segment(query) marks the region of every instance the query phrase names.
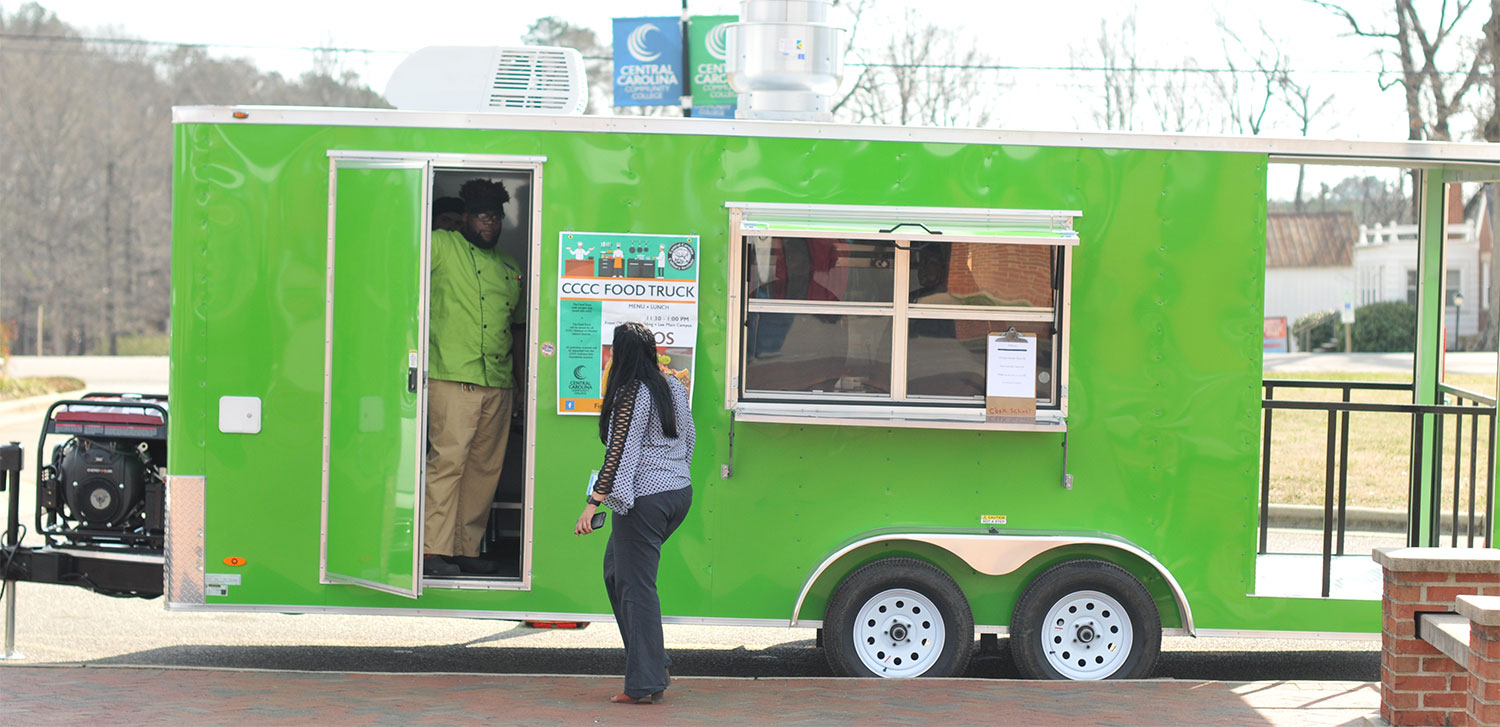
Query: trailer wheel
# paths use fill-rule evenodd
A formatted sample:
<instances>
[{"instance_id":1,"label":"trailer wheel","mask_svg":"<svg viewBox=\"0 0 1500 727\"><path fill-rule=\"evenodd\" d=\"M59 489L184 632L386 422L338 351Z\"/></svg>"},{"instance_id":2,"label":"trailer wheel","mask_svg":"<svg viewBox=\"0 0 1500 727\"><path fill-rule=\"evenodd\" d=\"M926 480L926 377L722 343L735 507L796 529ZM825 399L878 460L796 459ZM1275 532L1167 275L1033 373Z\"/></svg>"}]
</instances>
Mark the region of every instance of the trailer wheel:
<instances>
[{"instance_id":1,"label":"trailer wheel","mask_svg":"<svg viewBox=\"0 0 1500 727\"><path fill-rule=\"evenodd\" d=\"M1042 573L1026 588L1016 606L1011 623L1012 651L1018 670L1029 679L1084 680L1146 678L1154 668L1160 653L1161 621L1154 601L1143 585L1126 570L1108 562L1086 559L1059 564Z\"/></svg>"},{"instance_id":2,"label":"trailer wheel","mask_svg":"<svg viewBox=\"0 0 1500 727\"><path fill-rule=\"evenodd\" d=\"M832 671L839 676L874 676L896 678L953 676L964 673L973 649L973 617L964 595L952 578L932 564L910 558L887 558L869 563L852 572L835 590L829 602L824 627L825 652Z\"/></svg>"}]
</instances>

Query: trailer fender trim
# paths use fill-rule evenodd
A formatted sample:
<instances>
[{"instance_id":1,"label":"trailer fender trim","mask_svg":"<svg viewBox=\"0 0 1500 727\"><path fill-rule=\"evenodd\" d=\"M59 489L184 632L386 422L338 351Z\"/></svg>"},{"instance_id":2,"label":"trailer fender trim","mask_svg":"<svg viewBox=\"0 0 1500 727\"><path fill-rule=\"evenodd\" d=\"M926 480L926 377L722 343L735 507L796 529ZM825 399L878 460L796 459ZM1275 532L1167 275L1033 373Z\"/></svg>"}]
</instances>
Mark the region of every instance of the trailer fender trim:
<instances>
[{"instance_id":1,"label":"trailer fender trim","mask_svg":"<svg viewBox=\"0 0 1500 727\"><path fill-rule=\"evenodd\" d=\"M1196 635L1189 603L1180 585L1167 568L1149 552L1125 539L1106 534L986 534L972 532L914 532L880 531L858 536L825 557L806 579L795 604L790 626L798 627L801 608L815 583L828 568L853 551L871 544L896 541L920 542L946 550L980 573L996 576L1012 573L1041 554L1057 548L1078 545L1094 545L1112 548L1139 558L1153 567L1170 586L1182 619L1182 631L1189 635Z\"/></svg>"},{"instance_id":2,"label":"trailer fender trim","mask_svg":"<svg viewBox=\"0 0 1500 727\"><path fill-rule=\"evenodd\" d=\"M166 546L164 550L164 566L166 581L167 607L171 609L184 606L202 605L206 602L204 584L205 562L205 476L170 475L166 477L167 490L166 505Z\"/></svg>"}]
</instances>

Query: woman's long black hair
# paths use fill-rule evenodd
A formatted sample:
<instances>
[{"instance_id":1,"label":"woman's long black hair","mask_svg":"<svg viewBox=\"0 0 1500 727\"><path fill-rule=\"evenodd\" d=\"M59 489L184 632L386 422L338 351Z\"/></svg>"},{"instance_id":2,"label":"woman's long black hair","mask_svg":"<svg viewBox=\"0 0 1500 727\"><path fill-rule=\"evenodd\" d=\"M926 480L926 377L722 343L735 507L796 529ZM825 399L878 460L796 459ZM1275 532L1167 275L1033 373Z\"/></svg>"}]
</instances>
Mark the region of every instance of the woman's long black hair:
<instances>
[{"instance_id":1,"label":"woman's long black hair","mask_svg":"<svg viewBox=\"0 0 1500 727\"><path fill-rule=\"evenodd\" d=\"M602 410L599 422L600 441L608 445L608 437L614 409L622 391L633 391L638 381L646 384L661 422L663 434L671 439L678 436L673 400L667 383L658 366L656 339L653 333L641 323L629 322L616 326L613 339L611 364L602 402Z\"/></svg>"}]
</instances>

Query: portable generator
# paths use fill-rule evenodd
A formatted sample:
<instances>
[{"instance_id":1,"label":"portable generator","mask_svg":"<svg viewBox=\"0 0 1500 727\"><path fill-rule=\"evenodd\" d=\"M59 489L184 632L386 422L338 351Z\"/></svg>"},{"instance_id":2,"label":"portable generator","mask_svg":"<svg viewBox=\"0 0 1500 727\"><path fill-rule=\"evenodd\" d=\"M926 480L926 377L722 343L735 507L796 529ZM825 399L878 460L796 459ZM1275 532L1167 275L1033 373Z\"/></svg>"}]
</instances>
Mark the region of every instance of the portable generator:
<instances>
[{"instance_id":1,"label":"portable generator","mask_svg":"<svg viewBox=\"0 0 1500 727\"><path fill-rule=\"evenodd\" d=\"M36 506L36 528L50 546L160 553L164 543L165 485L163 470L166 461L167 397L93 392L78 400L56 402L47 412L37 452L38 476ZM69 435L68 439L52 448L49 462L43 462L49 435Z\"/></svg>"}]
</instances>

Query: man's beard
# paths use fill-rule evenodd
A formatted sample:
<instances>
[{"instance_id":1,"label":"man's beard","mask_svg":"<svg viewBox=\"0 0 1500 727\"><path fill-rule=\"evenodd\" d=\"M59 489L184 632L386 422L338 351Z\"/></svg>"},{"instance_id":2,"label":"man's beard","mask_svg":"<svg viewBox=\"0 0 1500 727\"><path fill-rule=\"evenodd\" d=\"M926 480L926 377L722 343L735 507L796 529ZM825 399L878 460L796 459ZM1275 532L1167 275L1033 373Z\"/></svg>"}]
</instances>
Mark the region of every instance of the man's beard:
<instances>
[{"instance_id":1,"label":"man's beard","mask_svg":"<svg viewBox=\"0 0 1500 727\"><path fill-rule=\"evenodd\" d=\"M493 239L486 242L480 234L470 229L466 228L461 231L466 240L476 247L483 250L489 250L494 248L498 242L498 232Z\"/></svg>"}]
</instances>

